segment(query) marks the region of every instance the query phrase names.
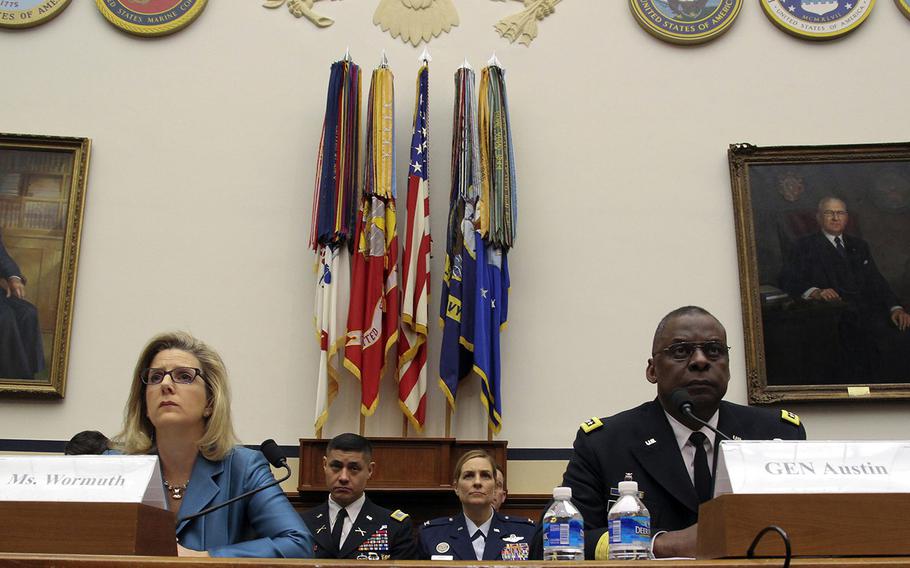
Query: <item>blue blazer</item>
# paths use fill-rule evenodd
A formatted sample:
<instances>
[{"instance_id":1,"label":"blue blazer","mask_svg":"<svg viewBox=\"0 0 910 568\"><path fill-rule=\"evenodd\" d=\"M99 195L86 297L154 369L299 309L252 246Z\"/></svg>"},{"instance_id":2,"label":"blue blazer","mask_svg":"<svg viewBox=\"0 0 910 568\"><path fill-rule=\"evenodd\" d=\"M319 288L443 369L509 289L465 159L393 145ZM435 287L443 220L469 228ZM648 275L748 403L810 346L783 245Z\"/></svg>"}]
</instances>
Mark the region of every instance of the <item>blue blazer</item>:
<instances>
[{"instance_id":1,"label":"blue blazer","mask_svg":"<svg viewBox=\"0 0 910 568\"><path fill-rule=\"evenodd\" d=\"M314 540L299 514L295 511L279 486L274 486L202 517L177 523L176 532L178 542L187 548L208 551L212 557L266 557L305 558L312 557ZM199 455L194 465L187 492L177 514L178 519L275 480L261 452L238 446L220 462L210 461Z\"/></svg>"}]
</instances>

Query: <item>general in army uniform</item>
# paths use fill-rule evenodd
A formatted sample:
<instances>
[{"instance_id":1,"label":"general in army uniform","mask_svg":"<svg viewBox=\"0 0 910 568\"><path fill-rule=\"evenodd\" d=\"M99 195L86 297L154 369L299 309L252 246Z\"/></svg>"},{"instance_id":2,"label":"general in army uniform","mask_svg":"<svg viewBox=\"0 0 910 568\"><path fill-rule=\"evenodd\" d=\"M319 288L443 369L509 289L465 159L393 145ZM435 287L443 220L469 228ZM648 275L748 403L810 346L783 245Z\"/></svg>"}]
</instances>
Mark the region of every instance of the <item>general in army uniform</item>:
<instances>
[{"instance_id":1,"label":"general in army uniform","mask_svg":"<svg viewBox=\"0 0 910 568\"><path fill-rule=\"evenodd\" d=\"M718 320L701 307L688 306L673 311L660 322L654 336L652 354L646 368L646 380L657 385L658 399L608 418L594 418L582 424L574 444L574 452L563 478L563 485L572 488L573 501L578 506L586 524L586 558L602 558L607 548L607 515L619 483L630 472L643 494L643 501L651 516L652 547L655 557L680 556L694 557L699 504L711 498L714 466L717 457L715 433L683 415L671 400L671 392L683 388L692 400L694 414L733 439L761 440L774 439L803 440L807 435L797 416L788 412L743 406L723 401L729 379L729 361L725 330Z\"/></svg>"},{"instance_id":2,"label":"general in army uniform","mask_svg":"<svg viewBox=\"0 0 910 568\"><path fill-rule=\"evenodd\" d=\"M484 450L473 450L464 454L456 464L454 475L455 491L461 501L463 513L450 517L443 517L428 521L421 527L419 539L420 555L421 559L462 560L504 560L508 561L527 560L535 526L531 520L503 515L493 509L496 498L496 464L492 457Z\"/></svg>"},{"instance_id":3,"label":"general in army uniform","mask_svg":"<svg viewBox=\"0 0 910 568\"><path fill-rule=\"evenodd\" d=\"M398 509L393 512L372 503L363 492L376 464L371 461L372 451L369 441L359 435L348 433L334 437L328 444L324 464L326 483L330 493L327 502L304 513L303 518L314 538L314 558L382 560L407 560L417 558L417 549L409 516Z\"/></svg>"}]
</instances>

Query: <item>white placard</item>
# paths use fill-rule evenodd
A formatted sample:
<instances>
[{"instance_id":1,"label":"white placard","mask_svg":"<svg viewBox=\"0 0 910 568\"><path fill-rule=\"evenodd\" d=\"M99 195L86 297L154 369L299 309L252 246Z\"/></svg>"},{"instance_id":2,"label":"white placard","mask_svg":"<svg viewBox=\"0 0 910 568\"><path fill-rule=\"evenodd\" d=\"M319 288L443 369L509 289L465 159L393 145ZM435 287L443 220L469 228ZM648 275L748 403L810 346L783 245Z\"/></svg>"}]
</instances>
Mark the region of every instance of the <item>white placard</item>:
<instances>
[{"instance_id":1,"label":"white placard","mask_svg":"<svg viewBox=\"0 0 910 568\"><path fill-rule=\"evenodd\" d=\"M910 441L776 441L725 441L721 443L716 470L714 496L727 493L746 494L830 493L910 493Z\"/></svg>"},{"instance_id":2,"label":"white placard","mask_svg":"<svg viewBox=\"0 0 910 568\"><path fill-rule=\"evenodd\" d=\"M40 501L144 503L158 508L167 509L157 456L89 455L78 456L0 456L0 501Z\"/></svg>"}]
</instances>

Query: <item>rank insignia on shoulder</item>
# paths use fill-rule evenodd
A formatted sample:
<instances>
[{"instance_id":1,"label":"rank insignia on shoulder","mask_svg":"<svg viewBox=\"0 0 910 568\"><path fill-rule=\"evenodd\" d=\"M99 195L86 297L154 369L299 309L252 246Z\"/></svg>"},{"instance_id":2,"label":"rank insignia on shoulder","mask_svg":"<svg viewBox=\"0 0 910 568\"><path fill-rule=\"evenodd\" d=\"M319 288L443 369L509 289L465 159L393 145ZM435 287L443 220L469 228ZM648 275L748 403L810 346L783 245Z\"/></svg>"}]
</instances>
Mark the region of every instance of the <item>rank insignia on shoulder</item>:
<instances>
[{"instance_id":1,"label":"rank insignia on shoulder","mask_svg":"<svg viewBox=\"0 0 910 568\"><path fill-rule=\"evenodd\" d=\"M410 516L399 509L390 514L391 518L397 521L402 522Z\"/></svg>"},{"instance_id":2,"label":"rank insignia on shoulder","mask_svg":"<svg viewBox=\"0 0 910 568\"><path fill-rule=\"evenodd\" d=\"M580 424L580 428L587 434L592 432L603 426L603 422L598 417L593 417L588 420Z\"/></svg>"},{"instance_id":3,"label":"rank insignia on shoulder","mask_svg":"<svg viewBox=\"0 0 910 568\"><path fill-rule=\"evenodd\" d=\"M796 426L800 426L800 420L799 416L793 413L786 410L781 410L781 417L782 421L789 422Z\"/></svg>"}]
</instances>

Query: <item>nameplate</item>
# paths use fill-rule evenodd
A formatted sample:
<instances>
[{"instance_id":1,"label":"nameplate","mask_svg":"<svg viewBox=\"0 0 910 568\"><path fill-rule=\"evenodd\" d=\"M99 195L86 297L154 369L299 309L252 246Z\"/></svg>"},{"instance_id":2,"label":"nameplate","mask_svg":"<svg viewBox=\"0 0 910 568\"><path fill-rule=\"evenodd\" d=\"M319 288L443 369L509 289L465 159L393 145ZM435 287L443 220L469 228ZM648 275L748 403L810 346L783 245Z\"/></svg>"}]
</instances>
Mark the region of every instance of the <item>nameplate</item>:
<instances>
[{"instance_id":1,"label":"nameplate","mask_svg":"<svg viewBox=\"0 0 910 568\"><path fill-rule=\"evenodd\" d=\"M0 456L0 501L40 501L141 503L163 509L167 509L157 456L92 455L88 456Z\"/></svg>"},{"instance_id":2,"label":"nameplate","mask_svg":"<svg viewBox=\"0 0 910 568\"><path fill-rule=\"evenodd\" d=\"M910 493L910 441L723 441L720 445L716 470L714 496L725 494L848 493Z\"/></svg>"}]
</instances>

